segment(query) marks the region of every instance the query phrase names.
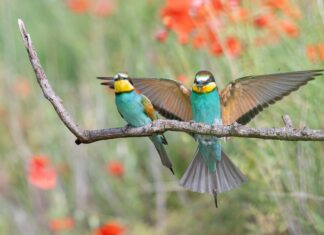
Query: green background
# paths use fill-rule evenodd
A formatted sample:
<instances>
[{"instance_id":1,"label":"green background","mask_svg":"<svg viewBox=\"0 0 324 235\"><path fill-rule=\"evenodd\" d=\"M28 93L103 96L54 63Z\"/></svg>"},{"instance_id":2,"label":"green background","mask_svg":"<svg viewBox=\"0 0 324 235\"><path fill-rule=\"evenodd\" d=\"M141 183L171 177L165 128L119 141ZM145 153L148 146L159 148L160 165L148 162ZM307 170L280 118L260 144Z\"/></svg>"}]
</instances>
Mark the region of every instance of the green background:
<instances>
[{"instance_id":1,"label":"green background","mask_svg":"<svg viewBox=\"0 0 324 235\"><path fill-rule=\"evenodd\" d=\"M110 220L117 220L127 228L126 234L324 234L324 145L320 142L293 142L232 138L222 145L224 150L248 177L249 181L240 188L220 195L219 208L215 210L212 196L183 191L176 183L191 160L196 147L193 139L184 133L165 133L169 143L167 150L174 163L175 176L161 166L154 147L147 138L118 139L77 146L73 143L75 138L62 123L48 101L44 99L36 80L18 30L17 19L21 18L25 23L49 80L57 94L61 97L66 108L81 127L87 129L124 126L124 122L119 115L114 105L114 94L100 86L96 76L113 75L121 71L127 71L130 76L174 78L180 74L188 77L188 85L192 84L194 73L203 68L213 72L220 87L224 87L230 80L247 75L299 70L324 68L323 62L311 63L305 55L305 47L310 43L324 42L323 20L320 16L318 1L293 1L301 9L303 17L298 23L301 35L295 39L284 38L279 44L255 48L252 43L256 30L249 26L229 29L245 40L244 54L239 58L228 61L225 57L215 57L206 50L198 50L179 44L173 32L164 44L153 39L156 31L162 27L160 12L164 2L145 0L117 0L114 14L106 17L98 17L90 13L78 14L71 12L63 1L55 0L0 0L0 213L0 234L52 234L46 223L52 218L71 216L75 222L75 228L60 234L90 234L100 224ZM279 127L283 125L281 115L289 113L296 127L324 128L323 94L324 80L322 76L260 114L247 126L256 127ZM57 188L49 191L40 190L28 183L26 169L28 160L35 154L43 154L49 157L54 166L61 167ZM120 160L126 170L123 178L112 177L105 171L105 165L112 160ZM26 96L15 88L22 81L27 83L31 90Z\"/></svg>"}]
</instances>

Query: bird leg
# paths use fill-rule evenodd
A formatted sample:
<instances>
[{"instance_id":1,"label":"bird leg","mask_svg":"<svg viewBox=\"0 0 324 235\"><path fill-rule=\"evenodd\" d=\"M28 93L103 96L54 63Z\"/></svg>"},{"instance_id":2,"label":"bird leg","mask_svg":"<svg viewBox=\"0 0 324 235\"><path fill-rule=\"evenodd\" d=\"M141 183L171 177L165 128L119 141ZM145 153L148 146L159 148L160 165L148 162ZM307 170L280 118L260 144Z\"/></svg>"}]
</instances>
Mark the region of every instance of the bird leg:
<instances>
[{"instance_id":1,"label":"bird leg","mask_svg":"<svg viewBox=\"0 0 324 235\"><path fill-rule=\"evenodd\" d=\"M218 203L217 196L217 192L215 188L213 191L213 195L214 199L215 207L218 208Z\"/></svg>"}]
</instances>

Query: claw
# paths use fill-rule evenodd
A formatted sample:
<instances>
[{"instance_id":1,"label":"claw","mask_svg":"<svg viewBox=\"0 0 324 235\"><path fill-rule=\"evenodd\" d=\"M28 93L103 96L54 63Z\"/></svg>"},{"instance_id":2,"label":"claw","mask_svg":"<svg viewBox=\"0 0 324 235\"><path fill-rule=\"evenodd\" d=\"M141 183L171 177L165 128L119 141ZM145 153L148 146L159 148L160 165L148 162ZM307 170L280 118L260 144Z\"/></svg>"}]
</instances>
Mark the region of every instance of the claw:
<instances>
[{"instance_id":1,"label":"claw","mask_svg":"<svg viewBox=\"0 0 324 235\"><path fill-rule=\"evenodd\" d=\"M234 126L232 127L236 127L235 128L243 125L235 121L232 125Z\"/></svg>"},{"instance_id":2,"label":"claw","mask_svg":"<svg viewBox=\"0 0 324 235\"><path fill-rule=\"evenodd\" d=\"M128 129L132 128L133 127L129 124L126 124L123 128L122 130L124 133L128 131Z\"/></svg>"}]
</instances>

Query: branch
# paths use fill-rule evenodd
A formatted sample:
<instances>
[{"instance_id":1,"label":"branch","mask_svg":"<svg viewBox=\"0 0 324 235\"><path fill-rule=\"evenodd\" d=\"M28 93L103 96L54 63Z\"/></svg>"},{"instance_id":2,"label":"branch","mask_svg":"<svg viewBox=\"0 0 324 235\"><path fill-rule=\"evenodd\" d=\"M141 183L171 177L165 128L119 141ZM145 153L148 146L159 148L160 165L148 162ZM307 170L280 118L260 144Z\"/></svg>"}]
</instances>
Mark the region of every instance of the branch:
<instances>
[{"instance_id":1,"label":"branch","mask_svg":"<svg viewBox=\"0 0 324 235\"><path fill-rule=\"evenodd\" d=\"M324 130L313 130L306 127L302 129L294 129L290 118L286 114L283 118L286 127L276 128L251 128L234 123L234 124L228 126L216 125L207 125L202 123L188 122L182 122L174 120L158 120L145 126L137 128L121 127L123 128L113 128L94 130L81 130L70 115L65 109L60 98L55 93L48 81L45 73L41 65L34 48L33 47L30 35L28 34L24 25L23 21L19 19L18 22L19 28L32 66L36 75L37 80L42 90L45 97L52 105L63 123L77 138L76 143L90 143L102 140L130 137L137 137L150 136L154 134L161 133L168 131L173 131L200 134L211 135L219 137L240 137L278 140L297 141L324 141Z\"/></svg>"}]
</instances>

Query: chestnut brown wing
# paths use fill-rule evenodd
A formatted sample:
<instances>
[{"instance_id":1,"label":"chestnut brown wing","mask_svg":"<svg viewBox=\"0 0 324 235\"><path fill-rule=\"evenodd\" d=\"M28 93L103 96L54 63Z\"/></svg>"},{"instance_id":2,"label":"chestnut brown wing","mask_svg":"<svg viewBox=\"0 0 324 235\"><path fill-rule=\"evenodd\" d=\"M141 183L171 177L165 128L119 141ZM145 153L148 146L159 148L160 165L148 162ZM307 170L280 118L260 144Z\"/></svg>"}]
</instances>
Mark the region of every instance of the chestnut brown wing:
<instances>
[{"instance_id":1,"label":"chestnut brown wing","mask_svg":"<svg viewBox=\"0 0 324 235\"><path fill-rule=\"evenodd\" d=\"M168 79L148 78L130 78L130 80L133 84L135 88L146 96L152 103L155 109L163 116L170 119L174 119L186 121L192 120L192 117L190 101L190 90L185 87L182 83L172 80ZM113 77L98 77L98 79L106 80L100 84L106 85L113 89L113 83L114 85Z\"/></svg>"},{"instance_id":2,"label":"chestnut brown wing","mask_svg":"<svg viewBox=\"0 0 324 235\"><path fill-rule=\"evenodd\" d=\"M323 70L310 70L308 71L303 71L284 73L244 77L236 80L228 84L220 93L221 99L223 125L229 125L236 121L242 124L246 124L260 112L265 108L289 94L316 77L323 74Z\"/></svg>"}]
</instances>

